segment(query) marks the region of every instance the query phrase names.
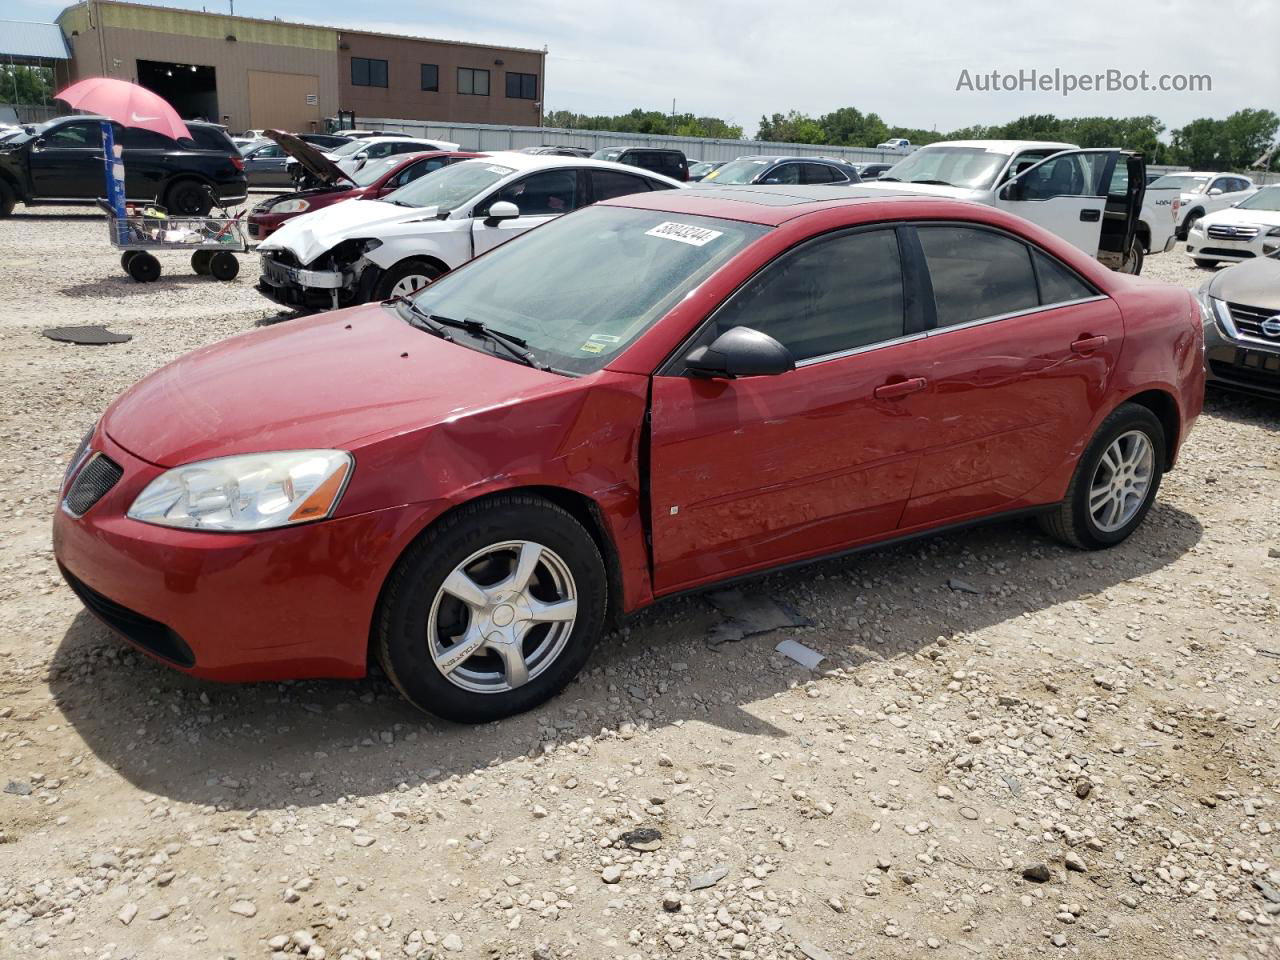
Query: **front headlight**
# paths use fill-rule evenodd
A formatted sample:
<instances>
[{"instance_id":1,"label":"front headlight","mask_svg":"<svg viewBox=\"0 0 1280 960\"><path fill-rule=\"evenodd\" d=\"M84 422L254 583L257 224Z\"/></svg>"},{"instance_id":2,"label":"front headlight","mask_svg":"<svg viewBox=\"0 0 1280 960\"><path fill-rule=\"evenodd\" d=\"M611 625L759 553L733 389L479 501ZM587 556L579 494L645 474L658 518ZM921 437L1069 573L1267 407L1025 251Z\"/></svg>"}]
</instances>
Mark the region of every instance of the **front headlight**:
<instances>
[{"instance_id":1,"label":"front headlight","mask_svg":"<svg viewBox=\"0 0 1280 960\"><path fill-rule=\"evenodd\" d=\"M307 211L310 206L308 201L304 199L294 199L281 202L275 205L271 208L271 212L281 214L301 213Z\"/></svg>"},{"instance_id":2,"label":"front headlight","mask_svg":"<svg viewBox=\"0 0 1280 960\"><path fill-rule=\"evenodd\" d=\"M1276 226L1267 231L1266 236L1275 237L1280 237L1280 226Z\"/></svg>"},{"instance_id":3,"label":"front headlight","mask_svg":"<svg viewBox=\"0 0 1280 960\"><path fill-rule=\"evenodd\" d=\"M264 530L330 517L339 500L354 466L350 453L337 450L305 450L241 455L198 462L169 470L151 482L136 499L127 514L132 519L165 526L223 532Z\"/></svg>"},{"instance_id":4,"label":"front headlight","mask_svg":"<svg viewBox=\"0 0 1280 960\"><path fill-rule=\"evenodd\" d=\"M1195 297L1200 309L1202 319L1205 324L1209 324L1213 322L1215 317L1215 312L1208 293L1211 281L1207 281L1196 291Z\"/></svg>"}]
</instances>

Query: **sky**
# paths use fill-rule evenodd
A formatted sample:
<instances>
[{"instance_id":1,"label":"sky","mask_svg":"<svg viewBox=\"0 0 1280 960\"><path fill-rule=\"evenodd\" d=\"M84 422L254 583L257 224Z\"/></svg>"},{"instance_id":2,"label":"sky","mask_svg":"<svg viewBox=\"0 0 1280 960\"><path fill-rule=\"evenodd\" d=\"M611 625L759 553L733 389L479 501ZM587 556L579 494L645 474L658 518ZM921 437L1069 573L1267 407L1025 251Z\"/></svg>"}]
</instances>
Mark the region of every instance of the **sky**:
<instances>
[{"instance_id":1,"label":"sky","mask_svg":"<svg viewBox=\"0 0 1280 960\"><path fill-rule=\"evenodd\" d=\"M878 113L887 124L944 131L975 124L994 124L1033 112L1066 116L1155 114L1171 129L1200 116L1222 117L1246 106L1280 111L1280 0L1034 0L1000 4L953 0L886 0L882 3L825 3L807 7L793 0L652 0L642 5L605 0L374 0L360 5L370 19L353 16L354 6L343 0L236 0L236 14L479 42L548 49L545 107L594 114L621 113L636 107L677 112L720 117L753 133L761 115L796 110L815 116L845 105ZM986 92L957 89L965 70L976 87L978 74L1034 70L1046 73L1148 72L1153 83L1162 75L1208 74L1212 90L1193 92ZM3 17L49 21L66 5L64 0L5 0ZM227 0L166 0L164 5L226 11Z\"/></svg>"}]
</instances>

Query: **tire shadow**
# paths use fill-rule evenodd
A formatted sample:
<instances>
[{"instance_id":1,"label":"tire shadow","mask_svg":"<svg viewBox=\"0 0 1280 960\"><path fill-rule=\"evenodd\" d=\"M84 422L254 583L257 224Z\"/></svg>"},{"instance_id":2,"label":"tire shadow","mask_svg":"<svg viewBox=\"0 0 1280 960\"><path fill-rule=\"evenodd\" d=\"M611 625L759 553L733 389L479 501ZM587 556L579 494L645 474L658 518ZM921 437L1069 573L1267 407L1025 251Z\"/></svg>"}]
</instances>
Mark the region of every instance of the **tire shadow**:
<instances>
[{"instance_id":1,"label":"tire shadow","mask_svg":"<svg viewBox=\"0 0 1280 960\"><path fill-rule=\"evenodd\" d=\"M1007 624L1016 632L1022 617L1095 595L1171 564L1199 542L1203 532L1196 517L1158 502L1134 537L1109 551L1087 553L1058 546L1025 522L1008 521L776 573L752 582L751 591L784 600L814 624L717 645L708 631L725 619L701 595L657 603L601 644L581 675L559 697L526 714L483 726L458 726L414 711L376 670L363 680L222 685L190 678L140 655L82 610L65 633L49 666L49 685L57 706L94 754L141 790L183 802L243 810L315 805L458 777L523 756L539 756L550 743L582 742L627 723L657 727L694 721L742 734L791 738L760 717L763 701L815 675L774 653L773 646L788 636L820 651L858 685L861 668L883 661L909 658L948 637ZM981 593L960 592L947 584L959 575Z\"/></svg>"}]
</instances>

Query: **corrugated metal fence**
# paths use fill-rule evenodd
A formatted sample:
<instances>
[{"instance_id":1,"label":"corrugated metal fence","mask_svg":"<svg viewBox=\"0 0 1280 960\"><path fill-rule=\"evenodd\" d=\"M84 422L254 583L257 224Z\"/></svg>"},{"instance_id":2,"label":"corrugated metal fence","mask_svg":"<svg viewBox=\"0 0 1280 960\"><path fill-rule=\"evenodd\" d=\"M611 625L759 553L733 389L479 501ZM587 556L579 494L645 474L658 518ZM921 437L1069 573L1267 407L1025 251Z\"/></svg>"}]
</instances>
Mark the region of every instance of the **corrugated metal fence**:
<instances>
[{"instance_id":1,"label":"corrugated metal fence","mask_svg":"<svg viewBox=\"0 0 1280 960\"><path fill-rule=\"evenodd\" d=\"M897 162L905 154L855 147L781 143L755 140L728 140L558 128L452 123L362 117L357 120L358 128L392 130L426 138L459 143L462 149L485 151L514 150L543 145L574 146L594 151L607 146L624 145L682 150L692 160L717 161L758 154L835 157L850 162ZM1188 169L1186 167L1150 165L1150 171L1162 173Z\"/></svg>"}]
</instances>

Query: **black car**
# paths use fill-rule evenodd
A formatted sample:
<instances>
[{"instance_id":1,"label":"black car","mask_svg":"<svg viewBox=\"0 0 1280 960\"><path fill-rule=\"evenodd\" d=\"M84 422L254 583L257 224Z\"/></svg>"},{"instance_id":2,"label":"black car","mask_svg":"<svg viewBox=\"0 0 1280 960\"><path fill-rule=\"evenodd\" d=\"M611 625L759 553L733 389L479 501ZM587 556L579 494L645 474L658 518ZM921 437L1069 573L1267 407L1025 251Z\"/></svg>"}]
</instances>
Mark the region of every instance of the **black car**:
<instances>
[{"instance_id":1,"label":"black car","mask_svg":"<svg viewBox=\"0 0 1280 960\"><path fill-rule=\"evenodd\" d=\"M215 200L222 205L238 203L247 197L247 180L241 155L223 128L215 124L187 121L193 139L175 140L151 131L112 124L115 142L122 147L127 200L158 203L175 214L200 217L209 211ZM33 128L31 132L0 145L0 216L8 215L18 200L29 206L43 204L93 204L106 193L100 116L75 115L54 119Z\"/></svg>"},{"instance_id":2,"label":"black car","mask_svg":"<svg viewBox=\"0 0 1280 960\"><path fill-rule=\"evenodd\" d=\"M853 165L837 159L817 157L761 155L741 157L707 174L701 183L717 185L779 184L840 185L862 182L858 171Z\"/></svg>"},{"instance_id":3,"label":"black car","mask_svg":"<svg viewBox=\"0 0 1280 960\"><path fill-rule=\"evenodd\" d=\"M882 174L890 170L895 164L886 163L872 162L870 163L857 163L853 165L858 172L862 180L873 180L878 178Z\"/></svg>"},{"instance_id":4,"label":"black car","mask_svg":"<svg viewBox=\"0 0 1280 960\"><path fill-rule=\"evenodd\" d=\"M1198 295L1205 318L1204 332L1206 375L1208 385L1259 394L1280 399L1280 244L1279 240L1264 256L1237 264L1217 273L1199 289Z\"/></svg>"},{"instance_id":5,"label":"black car","mask_svg":"<svg viewBox=\"0 0 1280 960\"><path fill-rule=\"evenodd\" d=\"M665 175L679 181L689 181L689 165L685 154L679 150L617 146L601 148L591 155L592 159L609 161L630 165Z\"/></svg>"},{"instance_id":6,"label":"black car","mask_svg":"<svg viewBox=\"0 0 1280 960\"><path fill-rule=\"evenodd\" d=\"M334 134L300 133L295 135L301 140L319 148L324 151L333 150L349 142L353 138Z\"/></svg>"}]
</instances>

